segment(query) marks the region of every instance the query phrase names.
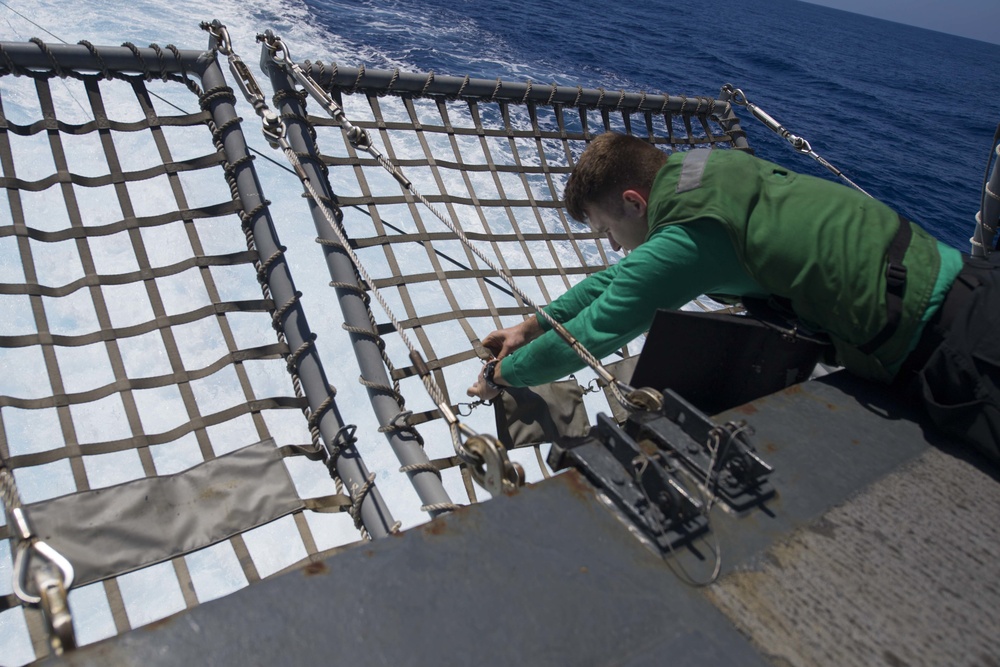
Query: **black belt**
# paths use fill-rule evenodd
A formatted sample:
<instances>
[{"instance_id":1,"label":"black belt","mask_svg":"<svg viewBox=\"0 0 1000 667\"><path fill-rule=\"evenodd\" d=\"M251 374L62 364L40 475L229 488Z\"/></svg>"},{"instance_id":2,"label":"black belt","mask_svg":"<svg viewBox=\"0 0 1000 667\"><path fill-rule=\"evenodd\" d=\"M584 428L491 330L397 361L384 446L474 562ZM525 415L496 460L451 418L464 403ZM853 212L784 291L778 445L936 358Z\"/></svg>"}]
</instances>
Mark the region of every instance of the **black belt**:
<instances>
[{"instance_id":1,"label":"black belt","mask_svg":"<svg viewBox=\"0 0 1000 667\"><path fill-rule=\"evenodd\" d=\"M923 369L930 357L943 341L950 324L958 314L964 311L975 290L981 285L982 281L977 274L984 270L994 269L988 262L966 256L964 266L954 281L939 309L926 324L916 346L903 363L898 376L898 380L905 382L909 377Z\"/></svg>"},{"instance_id":2,"label":"black belt","mask_svg":"<svg viewBox=\"0 0 1000 667\"><path fill-rule=\"evenodd\" d=\"M907 270L903 262L912 237L912 229L909 222L899 214L897 230L887 250L886 283L886 294L887 322L883 329L866 343L857 348L866 355L872 354L895 334L902 320L904 294L905 294Z\"/></svg>"}]
</instances>

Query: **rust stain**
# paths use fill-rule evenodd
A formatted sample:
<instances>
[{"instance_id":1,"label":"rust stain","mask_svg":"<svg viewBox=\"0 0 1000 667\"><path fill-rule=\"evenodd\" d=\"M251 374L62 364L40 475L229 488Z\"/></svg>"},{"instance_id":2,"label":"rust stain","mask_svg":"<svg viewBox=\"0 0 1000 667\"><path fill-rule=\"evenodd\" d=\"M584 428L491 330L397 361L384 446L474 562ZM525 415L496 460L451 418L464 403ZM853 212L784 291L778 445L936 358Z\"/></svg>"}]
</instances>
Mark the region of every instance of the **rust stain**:
<instances>
[{"instance_id":1,"label":"rust stain","mask_svg":"<svg viewBox=\"0 0 1000 667\"><path fill-rule=\"evenodd\" d=\"M587 567L586 566L582 566L579 568L579 572L582 574L587 574L589 571Z\"/></svg>"},{"instance_id":2,"label":"rust stain","mask_svg":"<svg viewBox=\"0 0 1000 667\"><path fill-rule=\"evenodd\" d=\"M304 566L303 571L306 576L311 576L327 574L329 573L329 568L324 561L317 561Z\"/></svg>"},{"instance_id":3,"label":"rust stain","mask_svg":"<svg viewBox=\"0 0 1000 667\"><path fill-rule=\"evenodd\" d=\"M775 453L778 449L777 445L771 441L767 441L762 446L765 452L770 453Z\"/></svg>"},{"instance_id":4,"label":"rust stain","mask_svg":"<svg viewBox=\"0 0 1000 667\"><path fill-rule=\"evenodd\" d=\"M442 520L433 520L425 525L423 529L424 532L431 535L443 535L446 531L446 522Z\"/></svg>"},{"instance_id":5,"label":"rust stain","mask_svg":"<svg viewBox=\"0 0 1000 667\"><path fill-rule=\"evenodd\" d=\"M826 403L826 407L831 411L835 411L839 408L834 404L830 403Z\"/></svg>"},{"instance_id":6,"label":"rust stain","mask_svg":"<svg viewBox=\"0 0 1000 667\"><path fill-rule=\"evenodd\" d=\"M648 456L652 456L659 453L659 447L652 441L647 439L643 439L637 443L641 451Z\"/></svg>"},{"instance_id":7,"label":"rust stain","mask_svg":"<svg viewBox=\"0 0 1000 667\"><path fill-rule=\"evenodd\" d=\"M736 408L736 411L746 415L752 415L758 412L757 408L752 404L748 403L748 404L743 405Z\"/></svg>"},{"instance_id":8,"label":"rust stain","mask_svg":"<svg viewBox=\"0 0 1000 667\"><path fill-rule=\"evenodd\" d=\"M152 630L158 630L167 626L170 625L174 618L175 614L159 620L149 623L144 627Z\"/></svg>"},{"instance_id":9,"label":"rust stain","mask_svg":"<svg viewBox=\"0 0 1000 667\"><path fill-rule=\"evenodd\" d=\"M202 490L199 495L199 499L205 501L225 497L227 493L236 488L237 484L234 480L225 484L220 487L216 486L210 486L203 489Z\"/></svg>"},{"instance_id":10,"label":"rust stain","mask_svg":"<svg viewBox=\"0 0 1000 667\"><path fill-rule=\"evenodd\" d=\"M784 390L785 395L793 395L798 394L803 392L803 388L802 388L801 384L796 384Z\"/></svg>"},{"instance_id":11,"label":"rust stain","mask_svg":"<svg viewBox=\"0 0 1000 667\"><path fill-rule=\"evenodd\" d=\"M223 496L223 493L212 487L209 487L202 490L199 495L199 500L209 500Z\"/></svg>"},{"instance_id":12,"label":"rust stain","mask_svg":"<svg viewBox=\"0 0 1000 667\"><path fill-rule=\"evenodd\" d=\"M586 500L593 498L593 487L584 479L582 475L574 471L569 472L569 473L562 475L570 492L575 496L581 499Z\"/></svg>"}]
</instances>

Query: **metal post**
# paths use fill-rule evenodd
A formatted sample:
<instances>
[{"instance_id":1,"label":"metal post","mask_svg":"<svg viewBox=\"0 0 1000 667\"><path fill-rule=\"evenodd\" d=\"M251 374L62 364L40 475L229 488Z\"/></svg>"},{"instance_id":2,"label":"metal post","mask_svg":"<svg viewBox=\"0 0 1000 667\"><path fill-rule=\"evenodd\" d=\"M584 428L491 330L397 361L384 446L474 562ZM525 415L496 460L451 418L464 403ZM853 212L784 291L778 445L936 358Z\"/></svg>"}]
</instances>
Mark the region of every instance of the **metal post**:
<instances>
[{"instance_id":1,"label":"metal post","mask_svg":"<svg viewBox=\"0 0 1000 667\"><path fill-rule=\"evenodd\" d=\"M293 303L285 312L280 323L290 349L294 351L313 339L303 310L295 295L296 291L287 263L279 252L280 244L268 209L264 208L251 222L255 243L262 260L278 255L268 268L267 282L276 304ZM209 109L217 126L224 129L221 137L229 162L238 166L233 170L244 212L254 211L263 200L259 181L250 161L243 159L249 155L244 137L237 125L229 123L238 116L232 103L226 96L215 96ZM316 412L331 395L330 387L315 346L310 343L298 360L298 374L311 409ZM371 536L377 538L389 534L395 522L378 489L373 486L361 505L361 519ZM342 446L342 453L337 462L337 473L350 490L363 488L370 474L355 448L350 444ZM335 402L323 414L318 425L324 442L329 448L344 425ZM201 79L206 90L228 85L214 58L204 69Z\"/></svg>"},{"instance_id":2,"label":"metal post","mask_svg":"<svg viewBox=\"0 0 1000 667\"><path fill-rule=\"evenodd\" d=\"M972 256L987 257L994 249L996 231L1000 225L1000 143L995 143L994 150L996 155L991 174L984 190L980 210L976 216L976 225L972 242ZM996 134L1000 135L1000 126Z\"/></svg>"},{"instance_id":3,"label":"metal post","mask_svg":"<svg viewBox=\"0 0 1000 667\"><path fill-rule=\"evenodd\" d=\"M727 104L726 110L719 115L719 122L722 127L731 137L735 148L745 151L753 155L754 151L749 145L746 136L746 132L742 129L739 118L735 113L732 107L732 92L730 86L724 86L720 91L719 99Z\"/></svg>"},{"instance_id":4,"label":"metal post","mask_svg":"<svg viewBox=\"0 0 1000 667\"><path fill-rule=\"evenodd\" d=\"M443 486L438 472L434 469L421 445L412 434L406 436L393 428L385 431L389 443L401 464L408 469L408 474L420 500L433 516L454 506ZM285 95L280 103L279 111L286 122L287 138L293 150L300 155L309 155L313 160L302 160L302 165L311 183L322 197L335 199L326 179L316 166L320 162L314 146L308 135L304 109L295 95ZM379 348L373 337L351 333L351 338L362 376L368 382L379 387L392 387ZM336 287L335 292L347 326L367 331L372 329L368 306L357 291ZM389 425L404 409L394 394L368 386L368 394L379 424ZM353 264L347 255L325 244L324 250L329 272L334 283L357 284L357 277ZM309 204L318 236L325 241L338 242L316 202L310 199ZM274 91L294 91L293 82L276 66L266 66Z\"/></svg>"},{"instance_id":5,"label":"metal post","mask_svg":"<svg viewBox=\"0 0 1000 667\"><path fill-rule=\"evenodd\" d=\"M615 105L616 109L629 112L689 111L704 108L704 113L719 115L726 112L726 102L705 97L691 97L579 88L552 84L541 84L402 72L389 70L364 69L340 66L322 68L321 72L308 65L304 68L322 87L352 87L383 90L391 89L397 93L412 93L420 95L447 95L494 101L581 106Z\"/></svg>"},{"instance_id":6,"label":"metal post","mask_svg":"<svg viewBox=\"0 0 1000 667\"><path fill-rule=\"evenodd\" d=\"M178 50L179 59L167 50L157 51L151 48L136 48L141 60L127 47L99 47L100 59L83 45L46 44L44 49L33 42L20 43L5 42L1 45L5 54L18 66L41 70L54 70L61 67L84 72L101 72L107 70L117 72L142 73L149 69L156 77L161 73L182 74L185 67L194 73L212 57L211 52L187 50ZM7 63L6 59L0 58L0 68Z\"/></svg>"}]
</instances>

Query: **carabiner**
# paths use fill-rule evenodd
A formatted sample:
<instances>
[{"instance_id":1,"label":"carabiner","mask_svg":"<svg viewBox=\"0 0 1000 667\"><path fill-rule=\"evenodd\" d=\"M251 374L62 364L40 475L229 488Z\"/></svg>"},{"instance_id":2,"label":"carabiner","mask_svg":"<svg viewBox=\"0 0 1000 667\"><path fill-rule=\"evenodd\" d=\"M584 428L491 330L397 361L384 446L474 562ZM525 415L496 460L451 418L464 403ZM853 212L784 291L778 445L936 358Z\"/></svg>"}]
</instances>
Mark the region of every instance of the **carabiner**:
<instances>
[{"instance_id":1,"label":"carabiner","mask_svg":"<svg viewBox=\"0 0 1000 667\"><path fill-rule=\"evenodd\" d=\"M31 552L33 551L43 560L56 567L62 575L62 585L65 590L69 590L74 579L74 571L70 562L52 547L42 540L21 541L17 548L14 565L15 574L13 583L14 593L20 600L30 605L38 605L42 600L41 595L33 595L27 591L29 579Z\"/></svg>"}]
</instances>

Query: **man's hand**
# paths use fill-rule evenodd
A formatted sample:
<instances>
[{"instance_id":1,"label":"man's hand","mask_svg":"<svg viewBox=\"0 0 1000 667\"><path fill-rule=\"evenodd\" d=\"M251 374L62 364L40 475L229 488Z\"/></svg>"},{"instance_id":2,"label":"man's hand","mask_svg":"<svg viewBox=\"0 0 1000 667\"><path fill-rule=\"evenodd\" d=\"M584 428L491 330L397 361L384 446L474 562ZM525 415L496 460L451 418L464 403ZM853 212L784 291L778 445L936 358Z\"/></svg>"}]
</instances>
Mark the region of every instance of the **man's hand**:
<instances>
[{"instance_id":1,"label":"man's hand","mask_svg":"<svg viewBox=\"0 0 1000 667\"><path fill-rule=\"evenodd\" d=\"M491 332L482 341L483 346L494 354L497 359L502 359L514 351L540 336L543 332L536 316L532 316L517 325Z\"/></svg>"},{"instance_id":2,"label":"man's hand","mask_svg":"<svg viewBox=\"0 0 1000 667\"><path fill-rule=\"evenodd\" d=\"M532 316L517 325L491 332L482 341L482 345L493 353L496 360L500 360L519 348L540 336L543 332L536 316ZM490 387L486 384L484 376L485 365L480 371L477 381L467 390L467 396L484 400L492 400L500 394L499 390ZM495 368L493 379L495 383L504 385L501 374L501 366L498 362Z\"/></svg>"},{"instance_id":3,"label":"man's hand","mask_svg":"<svg viewBox=\"0 0 1000 667\"><path fill-rule=\"evenodd\" d=\"M485 364L481 370L475 383L467 389L467 395L473 398L477 398L484 401L491 400L497 397L501 392L488 386L484 378ZM496 381L496 374L494 377Z\"/></svg>"}]
</instances>

